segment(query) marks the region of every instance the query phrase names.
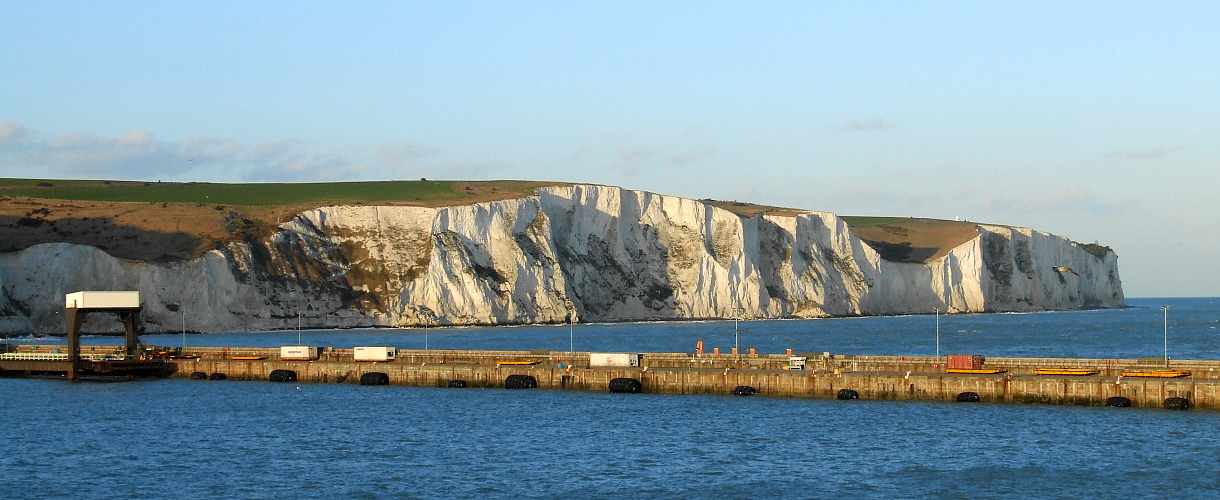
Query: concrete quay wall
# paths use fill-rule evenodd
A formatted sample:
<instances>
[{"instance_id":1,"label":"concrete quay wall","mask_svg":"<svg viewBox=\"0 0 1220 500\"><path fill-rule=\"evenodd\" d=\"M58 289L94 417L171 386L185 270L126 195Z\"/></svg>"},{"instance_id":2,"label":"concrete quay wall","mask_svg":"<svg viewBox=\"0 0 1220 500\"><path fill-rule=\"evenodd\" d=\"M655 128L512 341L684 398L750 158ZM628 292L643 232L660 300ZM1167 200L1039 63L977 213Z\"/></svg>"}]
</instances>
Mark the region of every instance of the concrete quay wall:
<instances>
[{"instance_id":1,"label":"concrete quay wall","mask_svg":"<svg viewBox=\"0 0 1220 500\"><path fill-rule=\"evenodd\" d=\"M273 369L293 370L301 383L359 383L362 374L373 372L385 373L392 385L446 387L451 380L465 381L470 387L503 388L508 375L528 375L534 377L540 388L607 391L611 379L622 377L639 379L644 392L670 394L731 394L737 386L753 386L761 396L835 398L841 389L855 390L861 399L954 401L961 392L977 393L982 402L1101 405L1112 395L1129 398L1133 407L1161 407L1166 398L1185 397L1196 408L1220 408L1220 380L1183 378L1175 379L1093 376L1083 377L1017 375L976 375L933 373L859 372L828 373L817 371L689 368L592 368L551 365L510 365L440 364L393 362L380 363L336 361L229 360L203 358L178 360L177 377L187 377L196 372L225 374L229 379L267 381Z\"/></svg>"},{"instance_id":2,"label":"concrete quay wall","mask_svg":"<svg viewBox=\"0 0 1220 500\"><path fill-rule=\"evenodd\" d=\"M494 365L501 361L535 361L545 364L583 366L589 363L589 352L548 351L416 350L398 349L396 362L403 363ZM861 372L944 373L946 357L920 356L826 355L818 354L798 354L807 357L806 370ZM1013 375L1032 375L1037 368L1091 368L1100 370L1100 375L1117 377L1125 371L1163 369L1163 362L1158 358L1134 359L1062 358L1021 358L987 357L983 367L991 369L1002 369ZM787 367L789 356L784 354L643 353L641 366L650 368L737 369L780 370ZM209 360L230 358L234 356L262 356L272 360L279 360L280 348L220 347L157 347L175 354L185 354ZM1191 371L1193 379L1220 379L1220 360L1171 360L1171 368ZM352 349L321 348L319 361L352 362ZM65 347L61 345L19 345L16 350L23 352L50 352ZM120 353L123 346L82 346L82 353Z\"/></svg>"}]
</instances>

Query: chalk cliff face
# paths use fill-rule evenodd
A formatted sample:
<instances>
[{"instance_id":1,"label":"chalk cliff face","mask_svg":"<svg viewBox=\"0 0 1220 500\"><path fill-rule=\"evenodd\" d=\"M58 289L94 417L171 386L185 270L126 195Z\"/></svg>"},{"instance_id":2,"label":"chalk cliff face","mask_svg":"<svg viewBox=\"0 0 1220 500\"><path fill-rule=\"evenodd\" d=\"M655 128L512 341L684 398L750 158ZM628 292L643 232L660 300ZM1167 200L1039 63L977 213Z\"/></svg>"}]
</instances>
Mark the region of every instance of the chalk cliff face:
<instances>
[{"instance_id":1,"label":"chalk cliff face","mask_svg":"<svg viewBox=\"0 0 1220 500\"><path fill-rule=\"evenodd\" d=\"M63 294L80 290L141 290L144 303L142 318L148 331L221 331L293 328L299 313L306 327L326 327L501 324L582 321L749 317L766 318L952 312L1020 311L1122 306L1124 301L1114 252L1092 250L1064 238L1026 229L979 225L979 236L929 263L899 263L884 260L832 213L810 212L792 216L762 215L746 218L698 201L603 186L542 187L534 197L445 208L338 206L310 210L281 225L271 238L230 243L195 260L161 263L119 260L94 247L63 243L45 244L0 256L0 333L63 332ZM85 329L107 329L102 323L87 323Z\"/></svg>"}]
</instances>

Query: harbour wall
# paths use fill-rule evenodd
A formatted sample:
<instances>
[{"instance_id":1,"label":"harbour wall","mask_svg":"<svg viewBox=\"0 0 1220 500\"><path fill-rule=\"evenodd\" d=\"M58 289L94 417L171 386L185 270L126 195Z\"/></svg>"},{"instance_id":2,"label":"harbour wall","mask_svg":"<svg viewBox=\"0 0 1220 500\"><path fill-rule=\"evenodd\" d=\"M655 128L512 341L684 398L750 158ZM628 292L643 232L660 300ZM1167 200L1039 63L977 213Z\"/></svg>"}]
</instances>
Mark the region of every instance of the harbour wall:
<instances>
[{"instance_id":1,"label":"harbour wall","mask_svg":"<svg viewBox=\"0 0 1220 500\"><path fill-rule=\"evenodd\" d=\"M546 350L521 351L469 350L399 350L396 362L411 364L496 364L501 361L524 361L581 366L588 364L590 353ZM793 355L807 358L806 370L812 371L877 372L943 373L947 358L930 356L885 356L798 352ZM986 357L983 368L1004 370L1011 375L1031 375L1039 368L1087 368L1099 370L1099 375L1117 377L1125 371L1165 369L1163 358L1122 359L1118 358L1036 358ZM789 366L789 354L735 354L727 353L642 353L641 367L660 368L716 368L782 370ZM209 360L230 358L234 356L266 357L270 360L279 359L280 348L222 347L158 347L164 352ZM1220 379L1220 360L1173 360L1170 365L1174 369L1191 371L1191 379ZM352 361L352 349L320 347L320 361ZM121 353L123 346L81 346L83 354ZM50 352L65 347L58 345L14 345L18 352Z\"/></svg>"},{"instance_id":2,"label":"harbour wall","mask_svg":"<svg viewBox=\"0 0 1220 500\"><path fill-rule=\"evenodd\" d=\"M606 391L614 378L638 379L643 392L667 394L730 394L739 386L753 387L759 395L782 397L837 398L841 389L854 390L860 399L955 401L961 393L977 393L981 402L1102 405L1111 397L1126 397L1135 407L1162 407L1167 398L1185 398L1196 408L1220 408L1220 380L1215 373L1220 361L1175 361L1172 368L1191 370L1192 376L1172 379L1121 376L1123 369L1153 369L1137 360L1095 360L1018 358L988 359L986 367L996 369L1000 360L1013 369L999 374L966 374L944 373L943 363L932 363L936 358L870 357L866 359L839 359L835 355L819 360L802 370L777 369L780 358L786 366L788 355L722 356L652 353L644 355L641 367L588 367L588 353L532 353L525 351L456 351L401 351L393 362L356 362L344 359L342 351L329 353L335 360L300 361L264 360L236 360L212 357L178 360L177 377L189 377L193 373L223 373L228 379L268 381L273 370L292 370L300 383L359 383L365 373L385 373L391 385L447 387L450 381L463 381L470 387L503 388L509 375L528 375L536 380L539 388ZM1108 370L1089 377L1032 375L1035 367L1088 367ZM534 365L502 365L496 361L539 361Z\"/></svg>"},{"instance_id":3,"label":"harbour wall","mask_svg":"<svg viewBox=\"0 0 1220 500\"><path fill-rule=\"evenodd\" d=\"M450 381L464 381L469 387L502 388L510 375L527 375L535 379L539 388L606 391L614 378L631 378L639 381L643 392L669 394L731 394L739 386L753 387L761 396L835 398L843 388L855 392L859 399L955 401L961 393L976 393L982 402L1102 405L1111 397L1125 397L1136 407L1162 407L1167 398L1185 398L1193 407L1220 409L1220 360L1172 360L1172 369L1191 371L1189 376L1178 378L1154 378L1122 376L1123 372L1163 369L1163 359L987 358L983 367L1004 372L993 374L945 373L944 357L809 355L804 369L788 369L789 354L739 354L643 353L638 367L589 367L589 352L515 351L398 350L396 360L385 362L355 362L350 349L321 348L317 361L279 360L279 348L218 347L180 348L152 348L152 355L169 357L175 367L174 377L222 374L229 380L268 381L275 370L291 370L301 383L359 383L365 373L385 373L391 385L447 387ZM1100 373L1087 376L1034 375L1036 368L1089 368ZM64 346L22 345L16 352L51 352ZM122 350L122 346L92 346L81 349L92 355ZM529 362L533 365L507 364L503 362ZM231 359L235 357L253 357L266 359Z\"/></svg>"}]
</instances>

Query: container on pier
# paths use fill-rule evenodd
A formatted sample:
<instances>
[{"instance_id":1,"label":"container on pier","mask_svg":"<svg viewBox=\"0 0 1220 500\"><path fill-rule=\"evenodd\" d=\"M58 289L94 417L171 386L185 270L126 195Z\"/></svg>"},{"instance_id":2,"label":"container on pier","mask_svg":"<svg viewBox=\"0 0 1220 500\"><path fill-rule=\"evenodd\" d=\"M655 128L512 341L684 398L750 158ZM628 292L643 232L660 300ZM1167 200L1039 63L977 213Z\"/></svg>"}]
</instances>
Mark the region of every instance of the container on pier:
<instances>
[{"instance_id":1,"label":"container on pier","mask_svg":"<svg viewBox=\"0 0 1220 500\"><path fill-rule=\"evenodd\" d=\"M982 369L985 360L983 356L979 355L946 355L946 364L948 369L958 369L975 370Z\"/></svg>"},{"instance_id":2,"label":"container on pier","mask_svg":"<svg viewBox=\"0 0 1220 500\"><path fill-rule=\"evenodd\" d=\"M378 346L359 346L353 348L353 361L390 361L395 359L396 351L396 347Z\"/></svg>"},{"instance_id":3,"label":"container on pier","mask_svg":"<svg viewBox=\"0 0 1220 500\"><path fill-rule=\"evenodd\" d=\"M636 367L640 366L641 354L635 353L600 353L592 352L590 356L589 366L594 367Z\"/></svg>"},{"instance_id":4,"label":"container on pier","mask_svg":"<svg viewBox=\"0 0 1220 500\"><path fill-rule=\"evenodd\" d=\"M294 346L281 346L280 351L280 359L288 361L297 360L295 361L314 360L319 359L318 346L293 345Z\"/></svg>"}]
</instances>

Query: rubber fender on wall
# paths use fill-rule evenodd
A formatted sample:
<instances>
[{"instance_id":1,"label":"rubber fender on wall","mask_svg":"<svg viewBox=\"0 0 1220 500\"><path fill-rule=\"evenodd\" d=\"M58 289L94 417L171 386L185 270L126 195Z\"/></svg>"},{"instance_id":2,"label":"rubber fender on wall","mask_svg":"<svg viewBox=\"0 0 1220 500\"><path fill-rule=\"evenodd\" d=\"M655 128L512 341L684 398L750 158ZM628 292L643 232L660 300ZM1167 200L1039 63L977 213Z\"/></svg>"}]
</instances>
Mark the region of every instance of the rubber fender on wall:
<instances>
[{"instance_id":1,"label":"rubber fender on wall","mask_svg":"<svg viewBox=\"0 0 1220 500\"><path fill-rule=\"evenodd\" d=\"M390 381L388 374L381 372L369 372L361 375L360 381L360 385L368 385L372 386L385 385L389 385Z\"/></svg>"},{"instance_id":2,"label":"rubber fender on wall","mask_svg":"<svg viewBox=\"0 0 1220 500\"><path fill-rule=\"evenodd\" d=\"M296 371L280 369L276 369L271 372L269 376L269 381L274 382L293 382L297 381L297 376Z\"/></svg>"},{"instance_id":3,"label":"rubber fender on wall","mask_svg":"<svg viewBox=\"0 0 1220 500\"><path fill-rule=\"evenodd\" d=\"M1186 410L1191 408L1190 401L1185 398L1177 397L1172 397L1164 400L1163 407L1167 409L1180 410Z\"/></svg>"},{"instance_id":4,"label":"rubber fender on wall","mask_svg":"<svg viewBox=\"0 0 1220 500\"><path fill-rule=\"evenodd\" d=\"M962 392L957 395L955 399L956 402L980 402L980 397L978 393L972 392Z\"/></svg>"},{"instance_id":5,"label":"rubber fender on wall","mask_svg":"<svg viewBox=\"0 0 1220 500\"><path fill-rule=\"evenodd\" d=\"M734 395L745 396L749 396L757 394L757 390L753 387L749 386L738 386L734 388L733 393Z\"/></svg>"},{"instance_id":6,"label":"rubber fender on wall","mask_svg":"<svg viewBox=\"0 0 1220 500\"><path fill-rule=\"evenodd\" d=\"M850 389L840 389L835 397L840 400L850 400L859 399L859 394L857 391Z\"/></svg>"},{"instance_id":7,"label":"rubber fender on wall","mask_svg":"<svg viewBox=\"0 0 1220 500\"><path fill-rule=\"evenodd\" d=\"M627 378L615 378L610 381L608 385L609 392L614 393L642 393L642 385L639 380L632 378Z\"/></svg>"},{"instance_id":8,"label":"rubber fender on wall","mask_svg":"<svg viewBox=\"0 0 1220 500\"><path fill-rule=\"evenodd\" d=\"M538 386L537 380L533 376L525 375L509 375L505 381L505 388L510 389L526 389L537 388Z\"/></svg>"}]
</instances>

